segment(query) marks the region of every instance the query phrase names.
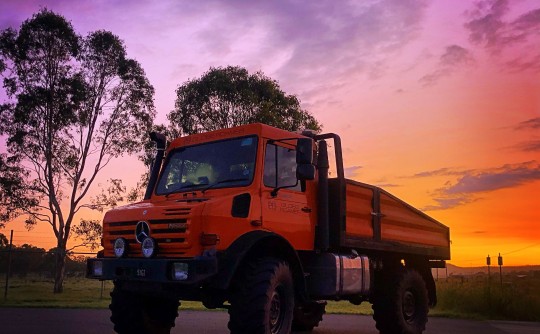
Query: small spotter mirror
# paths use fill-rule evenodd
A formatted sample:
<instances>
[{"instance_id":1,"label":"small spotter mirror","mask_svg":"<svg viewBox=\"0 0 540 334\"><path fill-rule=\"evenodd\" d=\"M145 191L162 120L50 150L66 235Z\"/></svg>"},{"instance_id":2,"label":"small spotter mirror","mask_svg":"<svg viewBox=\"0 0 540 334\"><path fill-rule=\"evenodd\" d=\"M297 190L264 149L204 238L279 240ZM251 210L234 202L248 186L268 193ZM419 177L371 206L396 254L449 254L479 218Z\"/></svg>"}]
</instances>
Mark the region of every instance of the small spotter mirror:
<instances>
[{"instance_id":1,"label":"small spotter mirror","mask_svg":"<svg viewBox=\"0 0 540 334\"><path fill-rule=\"evenodd\" d=\"M313 140L309 138L300 138L297 140L296 155L296 163L299 164L312 164L313 158Z\"/></svg>"}]
</instances>

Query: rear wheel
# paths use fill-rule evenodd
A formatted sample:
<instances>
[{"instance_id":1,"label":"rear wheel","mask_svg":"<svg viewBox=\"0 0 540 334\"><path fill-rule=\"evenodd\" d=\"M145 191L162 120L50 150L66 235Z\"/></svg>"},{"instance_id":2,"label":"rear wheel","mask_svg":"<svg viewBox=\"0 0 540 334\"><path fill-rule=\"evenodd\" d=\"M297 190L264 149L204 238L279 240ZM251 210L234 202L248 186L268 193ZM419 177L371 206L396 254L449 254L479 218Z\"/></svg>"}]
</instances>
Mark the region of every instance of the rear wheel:
<instances>
[{"instance_id":1,"label":"rear wheel","mask_svg":"<svg viewBox=\"0 0 540 334\"><path fill-rule=\"evenodd\" d=\"M292 324L292 329L295 331L312 331L314 327L317 327L322 320L323 315L325 311L326 302L312 302L296 306L294 310L294 316Z\"/></svg>"},{"instance_id":2,"label":"rear wheel","mask_svg":"<svg viewBox=\"0 0 540 334\"><path fill-rule=\"evenodd\" d=\"M114 329L117 333L124 334L168 334L175 325L175 320L178 314L179 300L144 296L128 291L122 290L119 283L115 282L115 286L111 294L111 303L109 307L111 311L111 316L110 318L114 325Z\"/></svg>"},{"instance_id":3,"label":"rear wheel","mask_svg":"<svg viewBox=\"0 0 540 334\"><path fill-rule=\"evenodd\" d=\"M228 326L232 334L290 334L293 315L294 303L294 292L292 275L287 263L276 259L266 258L248 264L241 273L231 297L229 312L230 318Z\"/></svg>"},{"instance_id":4,"label":"rear wheel","mask_svg":"<svg viewBox=\"0 0 540 334\"><path fill-rule=\"evenodd\" d=\"M428 294L425 283L421 275L417 271L401 269L392 275L388 275L382 276L378 286L375 290L375 294L373 302L374 318L376 322L376 326L381 334L419 334L423 332L428 319L429 301ZM384 282L381 286L380 282Z\"/></svg>"}]
</instances>

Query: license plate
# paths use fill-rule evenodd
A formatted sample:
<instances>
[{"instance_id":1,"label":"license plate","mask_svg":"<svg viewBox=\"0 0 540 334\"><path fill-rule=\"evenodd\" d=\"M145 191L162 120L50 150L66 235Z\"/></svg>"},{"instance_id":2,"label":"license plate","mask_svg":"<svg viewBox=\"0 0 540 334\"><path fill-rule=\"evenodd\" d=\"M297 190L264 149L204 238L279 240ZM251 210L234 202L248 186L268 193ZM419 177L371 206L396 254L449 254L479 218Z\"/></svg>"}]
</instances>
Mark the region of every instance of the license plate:
<instances>
[{"instance_id":1,"label":"license plate","mask_svg":"<svg viewBox=\"0 0 540 334\"><path fill-rule=\"evenodd\" d=\"M147 276L149 273L147 269L139 268L135 271L136 277L147 277Z\"/></svg>"}]
</instances>

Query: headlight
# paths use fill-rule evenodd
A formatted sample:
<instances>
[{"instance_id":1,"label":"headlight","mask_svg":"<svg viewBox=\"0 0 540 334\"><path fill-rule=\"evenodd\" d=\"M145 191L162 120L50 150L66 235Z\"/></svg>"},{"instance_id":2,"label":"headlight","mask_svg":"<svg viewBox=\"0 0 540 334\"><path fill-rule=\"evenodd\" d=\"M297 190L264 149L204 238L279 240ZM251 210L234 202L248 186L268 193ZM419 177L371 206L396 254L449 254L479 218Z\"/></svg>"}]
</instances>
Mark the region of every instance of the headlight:
<instances>
[{"instance_id":1,"label":"headlight","mask_svg":"<svg viewBox=\"0 0 540 334\"><path fill-rule=\"evenodd\" d=\"M126 239L123 238L119 238L114 241L114 252L116 257L119 258L124 257L127 253L128 244Z\"/></svg>"},{"instance_id":2,"label":"headlight","mask_svg":"<svg viewBox=\"0 0 540 334\"><path fill-rule=\"evenodd\" d=\"M91 275L94 276L102 276L103 274L103 262L101 261L92 261L91 264Z\"/></svg>"},{"instance_id":3,"label":"headlight","mask_svg":"<svg viewBox=\"0 0 540 334\"><path fill-rule=\"evenodd\" d=\"M141 247L143 256L147 258L154 256L157 248L157 244L155 240L155 239L148 237L143 240Z\"/></svg>"},{"instance_id":4,"label":"headlight","mask_svg":"<svg viewBox=\"0 0 540 334\"><path fill-rule=\"evenodd\" d=\"M172 269L172 275L173 279L178 280L184 280L188 279L188 264L186 263L174 263Z\"/></svg>"}]
</instances>

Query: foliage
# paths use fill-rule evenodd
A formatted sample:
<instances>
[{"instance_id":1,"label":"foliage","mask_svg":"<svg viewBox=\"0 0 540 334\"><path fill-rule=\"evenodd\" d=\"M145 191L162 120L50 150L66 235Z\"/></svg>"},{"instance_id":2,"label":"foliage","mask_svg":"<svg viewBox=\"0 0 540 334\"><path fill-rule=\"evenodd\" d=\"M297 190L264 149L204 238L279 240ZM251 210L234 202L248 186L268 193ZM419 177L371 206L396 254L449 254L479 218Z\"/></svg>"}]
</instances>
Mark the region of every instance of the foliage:
<instances>
[{"instance_id":1,"label":"foliage","mask_svg":"<svg viewBox=\"0 0 540 334\"><path fill-rule=\"evenodd\" d=\"M439 301L435 310L437 314L449 314L460 317L472 317L490 319L497 319L531 321L540 321L540 271L531 271L530 272L506 274L503 275L503 282L501 286L498 275L492 275L491 280L485 275L465 277L451 277L447 280L441 280L437 282L438 296Z\"/></svg>"},{"instance_id":2,"label":"foliage","mask_svg":"<svg viewBox=\"0 0 540 334\"><path fill-rule=\"evenodd\" d=\"M105 189L101 188L101 193L95 196L91 200L91 204L87 206L102 213L105 208L113 208L117 206L120 202L124 201L124 196L126 192L126 187L122 183L122 179L115 179L111 178L109 181L109 186Z\"/></svg>"},{"instance_id":3,"label":"foliage","mask_svg":"<svg viewBox=\"0 0 540 334\"><path fill-rule=\"evenodd\" d=\"M70 252L71 251L79 247L86 247L95 250L101 246L100 241L101 241L102 233L103 229L100 220L90 220L82 219L78 225L74 226L73 231L77 239L81 240L82 242L70 248Z\"/></svg>"},{"instance_id":4,"label":"foliage","mask_svg":"<svg viewBox=\"0 0 540 334\"><path fill-rule=\"evenodd\" d=\"M276 81L266 76L260 71L250 75L247 70L240 67L229 66L224 68L211 68L199 78L188 81L179 87L176 91L177 97L174 110L168 116L172 127L171 134L176 137L182 134L192 134L257 122L263 123L287 130L294 131L304 128L320 130L321 126L314 117L300 106L300 102L296 96L284 94Z\"/></svg>"},{"instance_id":5,"label":"foliage","mask_svg":"<svg viewBox=\"0 0 540 334\"><path fill-rule=\"evenodd\" d=\"M20 246L14 246L11 250L11 265L10 270L11 276L18 277L25 277L33 273L37 273L41 274L45 273L49 276L53 278L56 258L55 254L57 250L56 247L47 251L45 249L28 244L24 244ZM78 271L82 274L85 270L86 266L85 261L87 259L70 253L66 257L66 271ZM7 270L8 258L9 251L5 248L0 251L0 272L4 274Z\"/></svg>"},{"instance_id":6,"label":"foliage","mask_svg":"<svg viewBox=\"0 0 540 334\"><path fill-rule=\"evenodd\" d=\"M9 157L5 154L0 154L0 227L4 227L4 222L8 221L18 216L19 214L32 211L38 204L38 200L28 195L30 192L30 185L23 181L28 175L30 173L16 163L17 157Z\"/></svg>"},{"instance_id":7,"label":"foliage","mask_svg":"<svg viewBox=\"0 0 540 334\"><path fill-rule=\"evenodd\" d=\"M0 233L0 250L3 249L5 249L9 247L9 241L7 237L4 234Z\"/></svg>"},{"instance_id":8,"label":"foliage","mask_svg":"<svg viewBox=\"0 0 540 334\"><path fill-rule=\"evenodd\" d=\"M111 32L95 31L84 37L77 35L69 22L64 17L43 8L23 23L19 31L9 28L0 33L0 68L4 76L3 84L9 99L0 105L0 134L7 135L8 156L1 158L7 162L0 172L2 202L11 201L2 214L3 221L10 220L23 213L28 215L27 225L45 222L51 225L57 240L58 255L55 291L61 292L64 268L63 262L75 215L83 208L95 208L95 204L85 204L84 200L99 173L112 159L123 155L140 152L155 115L153 100L154 91L139 63L127 57L123 42ZM23 180L22 185L12 180Z\"/></svg>"}]
</instances>

